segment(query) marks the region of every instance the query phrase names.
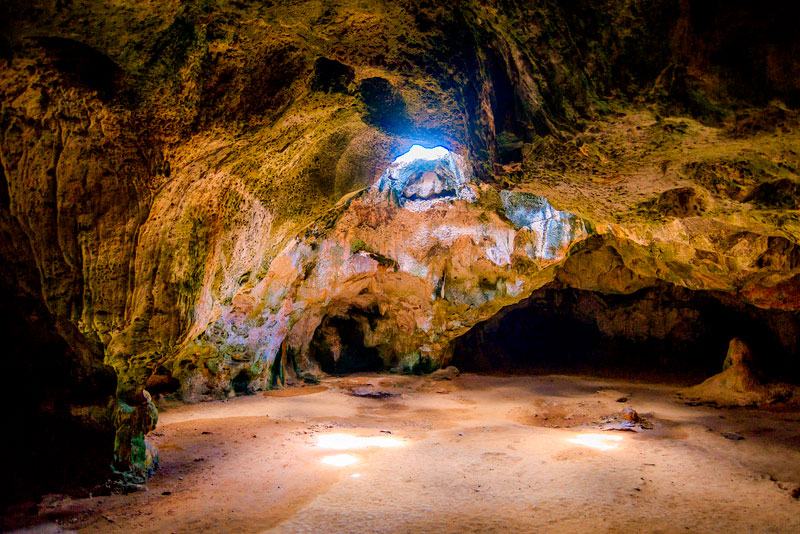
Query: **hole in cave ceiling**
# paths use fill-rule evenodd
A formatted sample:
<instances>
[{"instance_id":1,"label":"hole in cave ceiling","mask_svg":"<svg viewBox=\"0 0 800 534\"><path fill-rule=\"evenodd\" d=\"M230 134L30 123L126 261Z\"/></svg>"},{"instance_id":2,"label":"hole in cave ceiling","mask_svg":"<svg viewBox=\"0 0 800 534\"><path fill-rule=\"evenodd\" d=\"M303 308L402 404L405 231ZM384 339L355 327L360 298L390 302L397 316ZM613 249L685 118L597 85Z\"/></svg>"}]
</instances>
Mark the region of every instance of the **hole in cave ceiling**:
<instances>
[{"instance_id":1,"label":"hole in cave ceiling","mask_svg":"<svg viewBox=\"0 0 800 534\"><path fill-rule=\"evenodd\" d=\"M379 190L392 192L400 206L415 210L424 210L441 201L461 199L474 201L474 192L468 187L469 177L463 158L442 146L428 148L415 144L405 153L396 158L381 176L378 184Z\"/></svg>"}]
</instances>

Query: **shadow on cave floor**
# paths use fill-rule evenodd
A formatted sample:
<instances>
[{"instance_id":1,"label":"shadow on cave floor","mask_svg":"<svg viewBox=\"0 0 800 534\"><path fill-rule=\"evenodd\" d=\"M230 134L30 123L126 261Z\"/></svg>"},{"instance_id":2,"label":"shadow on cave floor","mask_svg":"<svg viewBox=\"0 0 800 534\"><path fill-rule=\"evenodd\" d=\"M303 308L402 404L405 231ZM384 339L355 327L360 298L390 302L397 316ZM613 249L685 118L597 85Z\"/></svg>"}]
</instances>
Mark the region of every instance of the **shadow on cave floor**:
<instances>
[{"instance_id":1,"label":"shadow on cave floor","mask_svg":"<svg viewBox=\"0 0 800 534\"><path fill-rule=\"evenodd\" d=\"M679 384L697 383L721 371L729 342L734 336L743 339L753 351L757 370L765 379L797 383L800 378L798 335L800 330L798 314L763 310L743 304L723 295L684 289L666 284L641 290L631 295L610 295L553 286L543 288L521 303L505 309L455 341L452 364L464 371L493 374L567 374Z\"/></svg>"}]
</instances>

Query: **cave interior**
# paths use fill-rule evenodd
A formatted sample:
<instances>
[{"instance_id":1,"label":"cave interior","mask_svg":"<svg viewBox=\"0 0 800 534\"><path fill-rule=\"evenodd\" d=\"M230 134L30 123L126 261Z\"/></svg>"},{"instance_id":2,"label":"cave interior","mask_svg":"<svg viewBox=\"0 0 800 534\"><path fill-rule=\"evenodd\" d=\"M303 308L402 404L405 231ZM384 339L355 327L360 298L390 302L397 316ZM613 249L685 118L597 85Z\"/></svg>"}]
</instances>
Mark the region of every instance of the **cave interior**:
<instances>
[{"instance_id":1,"label":"cave interior","mask_svg":"<svg viewBox=\"0 0 800 534\"><path fill-rule=\"evenodd\" d=\"M0 315L8 385L2 530L23 532L374 531L800 531L800 33L800 4L770 0L396 1L264 1L189 0L161 3L7 0L0 8Z\"/></svg>"}]
</instances>

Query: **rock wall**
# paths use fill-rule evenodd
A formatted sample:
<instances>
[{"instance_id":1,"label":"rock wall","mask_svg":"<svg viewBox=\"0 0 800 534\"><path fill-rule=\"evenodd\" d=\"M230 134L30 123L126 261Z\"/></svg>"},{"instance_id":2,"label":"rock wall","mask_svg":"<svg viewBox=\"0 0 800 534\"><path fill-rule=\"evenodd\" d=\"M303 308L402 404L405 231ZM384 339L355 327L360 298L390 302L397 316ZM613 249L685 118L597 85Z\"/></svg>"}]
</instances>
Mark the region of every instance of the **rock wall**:
<instances>
[{"instance_id":1,"label":"rock wall","mask_svg":"<svg viewBox=\"0 0 800 534\"><path fill-rule=\"evenodd\" d=\"M183 398L227 394L232 376L244 369L253 379L252 388L264 388L283 381L283 371L314 371L319 359L310 346L320 325L332 318L367 317L360 328L364 347L374 348L384 367L411 370L420 365L435 368L445 361L449 341L476 322L530 292L541 281L549 267L563 259L569 246L587 236L583 222L550 206L546 199L523 193L509 193L506 197L516 199L513 221L501 204L495 212L485 209L486 198L499 196L493 189L466 182L432 198L419 199L415 184L430 179L430 167L446 171L456 156L447 153L441 160L412 162L411 166L422 166L399 193L381 181L366 190L346 197L328 216L313 223L278 254L261 280L243 287L202 335L188 343L172 364L171 374L181 376Z\"/></svg>"}]
</instances>

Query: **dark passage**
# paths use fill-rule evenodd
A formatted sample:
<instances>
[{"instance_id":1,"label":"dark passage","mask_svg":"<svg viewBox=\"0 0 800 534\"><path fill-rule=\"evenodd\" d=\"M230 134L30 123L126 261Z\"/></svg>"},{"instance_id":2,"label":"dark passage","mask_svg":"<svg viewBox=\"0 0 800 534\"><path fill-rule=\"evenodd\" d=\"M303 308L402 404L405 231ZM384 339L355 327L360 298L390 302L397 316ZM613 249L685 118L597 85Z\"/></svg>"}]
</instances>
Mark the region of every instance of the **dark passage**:
<instances>
[{"instance_id":1,"label":"dark passage","mask_svg":"<svg viewBox=\"0 0 800 534\"><path fill-rule=\"evenodd\" d=\"M720 371L731 338L740 337L751 347L759 372L769 379L796 382L800 379L798 364L800 325L798 314L761 310L709 292L694 291L666 285L641 290L631 295L612 295L552 286L541 289L520 304L506 309L491 319L478 325L455 342L453 363L461 369L482 372L550 372L687 382L699 381Z\"/></svg>"},{"instance_id":2,"label":"dark passage","mask_svg":"<svg viewBox=\"0 0 800 534\"><path fill-rule=\"evenodd\" d=\"M6 382L4 392L10 404L6 414L2 452L7 461L4 467L4 490L0 505L5 505L7 499L33 498L47 492L68 492L78 494L104 481L111 473L114 437L114 429L109 410L116 386L116 377L112 369L91 358L93 354L88 348L81 353L70 348L46 309L33 299L15 294L0 283L0 331L4 344ZM89 343L76 332L70 332L77 347L86 347Z\"/></svg>"},{"instance_id":3,"label":"dark passage","mask_svg":"<svg viewBox=\"0 0 800 534\"><path fill-rule=\"evenodd\" d=\"M231 385L234 391L239 395L244 394L253 393L250 389L250 383L253 377L249 370L245 369L241 369L231 381Z\"/></svg>"},{"instance_id":4,"label":"dark passage","mask_svg":"<svg viewBox=\"0 0 800 534\"><path fill-rule=\"evenodd\" d=\"M365 346L364 339L365 329L369 328L369 316L356 312L346 317L326 317L316 331L310 345L310 353L312 358L316 360L323 372L336 375L360 372L374 372L383 370L384 364L376 348Z\"/></svg>"}]
</instances>

